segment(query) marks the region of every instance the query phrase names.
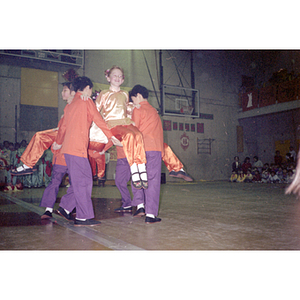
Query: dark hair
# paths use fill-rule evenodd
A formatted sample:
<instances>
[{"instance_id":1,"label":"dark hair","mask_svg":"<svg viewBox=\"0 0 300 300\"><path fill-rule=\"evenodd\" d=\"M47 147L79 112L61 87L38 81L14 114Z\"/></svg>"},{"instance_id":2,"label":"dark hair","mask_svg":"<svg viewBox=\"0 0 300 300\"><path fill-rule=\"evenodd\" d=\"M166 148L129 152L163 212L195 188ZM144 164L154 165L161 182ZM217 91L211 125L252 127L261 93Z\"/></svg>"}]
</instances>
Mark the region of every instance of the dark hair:
<instances>
[{"instance_id":1,"label":"dark hair","mask_svg":"<svg viewBox=\"0 0 300 300\"><path fill-rule=\"evenodd\" d=\"M83 77L79 77L75 78L73 82L72 83L73 88L75 92L79 91L83 91L87 86L90 86L91 89L93 86L93 84L89 77L81 76Z\"/></svg>"},{"instance_id":2,"label":"dark hair","mask_svg":"<svg viewBox=\"0 0 300 300\"><path fill-rule=\"evenodd\" d=\"M66 86L67 86L68 89L71 89L71 86L72 82L64 82L62 83L63 87Z\"/></svg>"},{"instance_id":3,"label":"dark hair","mask_svg":"<svg viewBox=\"0 0 300 300\"><path fill-rule=\"evenodd\" d=\"M148 99L149 93L146 87L139 85L135 85L131 91L129 93L129 98L131 101L131 96L136 97L138 93L141 94L144 99Z\"/></svg>"}]
</instances>

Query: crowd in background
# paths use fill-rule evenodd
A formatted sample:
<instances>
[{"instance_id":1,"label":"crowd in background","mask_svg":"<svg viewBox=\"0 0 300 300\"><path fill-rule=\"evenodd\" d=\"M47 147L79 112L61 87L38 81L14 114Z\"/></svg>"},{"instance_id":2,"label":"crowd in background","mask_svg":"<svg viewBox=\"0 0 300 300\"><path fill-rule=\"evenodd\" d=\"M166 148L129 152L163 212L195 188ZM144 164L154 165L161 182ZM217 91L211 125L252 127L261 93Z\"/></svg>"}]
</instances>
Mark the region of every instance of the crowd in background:
<instances>
[{"instance_id":1,"label":"crowd in background","mask_svg":"<svg viewBox=\"0 0 300 300\"><path fill-rule=\"evenodd\" d=\"M47 149L39 160L36 165L36 171L29 175L15 176L11 175L11 170L24 164L20 160L20 158L27 146L27 140L23 140L19 143L13 143L8 141L4 141L0 146L0 168L4 173L5 181L5 185L9 187L13 187L17 190L22 190L24 186L28 188L37 187L47 187L51 180L52 166L52 160L53 154L51 150Z\"/></svg>"},{"instance_id":2,"label":"crowd in background","mask_svg":"<svg viewBox=\"0 0 300 300\"><path fill-rule=\"evenodd\" d=\"M248 182L271 183L291 183L295 176L295 171L297 159L297 154L291 146L290 151L283 157L278 150L275 152L274 161L271 163L264 163L256 156L253 157L252 164L249 157L246 157L242 163L237 155L235 156L232 165L232 173L229 180L231 182ZM16 176L12 176L10 171L23 164L20 160L21 155L25 150L27 146L26 140L23 140L19 143L13 143L5 140L0 146L0 169L4 171L5 183L8 186L15 186L20 189L24 187L30 188L43 186L47 187L51 180L52 166L52 160L53 154L51 150L47 149L39 160L36 165L36 171L29 175Z\"/></svg>"},{"instance_id":3,"label":"crowd in background","mask_svg":"<svg viewBox=\"0 0 300 300\"><path fill-rule=\"evenodd\" d=\"M248 158L247 156L241 164L238 156L234 156L234 161L232 164L232 173L229 182L247 182L270 183L284 183L288 184L292 182L295 176L295 172L297 160L297 154L292 146L290 147L289 152L283 157L278 149L275 153L274 161L270 163L264 163L256 156L253 157L253 161L251 164L249 156Z\"/></svg>"}]
</instances>

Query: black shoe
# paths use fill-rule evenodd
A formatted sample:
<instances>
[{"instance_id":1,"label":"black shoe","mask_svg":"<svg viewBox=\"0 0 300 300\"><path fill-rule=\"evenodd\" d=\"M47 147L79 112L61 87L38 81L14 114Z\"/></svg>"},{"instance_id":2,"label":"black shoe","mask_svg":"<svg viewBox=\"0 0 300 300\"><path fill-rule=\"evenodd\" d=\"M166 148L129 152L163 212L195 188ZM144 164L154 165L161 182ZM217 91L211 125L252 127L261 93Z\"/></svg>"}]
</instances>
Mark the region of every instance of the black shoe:
<instances>
[{"instance_id":1,"label":"black shoe","mask_svg":"<svg viewBox=\"0 0 300 300\"><path fill-rule=\"evenodd\" d=\"M145 209L142 207L140 208L135 212L133 216L136 217L143 217L145 214Z\"/></svg>"},{"instance_id":2,"label":"black shoe","mask_svg":"<svg viewBox=\"0 0 300 300\"><path fill-rule=\"evenodd\" d=\"M32 174L33 172L37 171L37 168L36 167L30 168L24 168L22 165L22 170L18 171L17 168L16 168L12 170L11 171L11 175L17 176L28 175Z\"/></svg>"},{"instance_id":3,"label":"black shoe","mask_svg":"<svg viewBox=\"0 0 300 300\"><path fill-rule=\"evenodd\" d=\"M130 213L132 212L132 207L125 208L121 206L121 207L115 209L114 212L119 213L125 212Z\"/></svg>"},{"instance_id":4,"label":"black shoe","mask_svg":"<svg viewBox=\"0 0 300 300\"><path fill-rule=\"evenodd\" d=\"M100 223L102 222L92 219L88 219L84 221L83 221L76 219L75 218L74 225L75 226L94 226L102 224Z\"/></svg>"},{"instance_id":5,"label":"black shoe","mask_svg":"<svg viewBox=\"0 0 300 300\"><path fill-rule=\"evenodd\" d=\"M57 211L56 209L56 213L63 217L67 220L69 221L72 220L71 213L70 214L66 213L66 211L61 207L59 207Z\"/></svg>"},{"instance_id":6,"label":"black shoe","mask_svg":"<svg viewBox=\"0 0 300 300\"><path fill-rule=\"evenodd\" d=\"M148 189L148 180L141 180L142 184L142 188L144 189Z\"/></svg>"},{"instance_id":7,"label":"black shoe","mask_svg":"<svg viewBox=\"0 0 300 300\"><path fill-rule=\"evenodd\" d=\"M186 181L192 182L193 181L192 177L187 174L186 172L182 171L174 172L176 171L171 171L169 174L169 176L183 179Z\"/></svg>"},{"instance_id":8,"label":"black shoe","mask_svg":"<svg viewBox=\"0 0 300 300\"><path fill-rule=\"evenodd\" d=\"M148 180L147 179L145 180L142 179L141 176L140 177L143 190L144 189L148 189ZM147 172L140 172L140 176L141 174L145 173L147 176Z\"/></svg>"},{"instance_id":9,"label":"black shoe","mask_svg":"<svg viewBox=\"0 0 300 300\"><path fill-rule=\"evenodd\" d=\"M146 224L150 224L158 222L162 221L161 220L161 219L157 217L154 218L146 216L145 221Z\"/></svg>"},{"instance_id":10,"label":"black shoe","mask_svg":"<svg viewBox=\"0 0 300 300\"><path fill-rule=\"evenodd\" d=\"M45 212L41 217L41 219L48 219L52 218L52 213L49 211L45 211Z\"/></svg>"}]
</instances>

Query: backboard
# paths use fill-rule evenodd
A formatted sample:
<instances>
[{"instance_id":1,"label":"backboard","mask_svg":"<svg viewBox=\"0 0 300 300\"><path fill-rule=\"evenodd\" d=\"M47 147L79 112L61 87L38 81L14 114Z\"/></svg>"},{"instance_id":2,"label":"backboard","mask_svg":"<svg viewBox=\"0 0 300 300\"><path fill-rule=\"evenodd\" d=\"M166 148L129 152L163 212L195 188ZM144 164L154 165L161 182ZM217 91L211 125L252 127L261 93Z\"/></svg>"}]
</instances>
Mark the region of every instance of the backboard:
<instances>
[{"instance_id":1,"label":"backboard","mask_svg":"<svg viewBox=\"0 0 300 300\"><path fill-rule=\"evenodd\" d=\"M162 94L163 94L162 105L162 111L163 115L167 115L187 117L193 117L191 118L199 117L200 110L199 97L199 90L195 89L175 86L167 85L163 85Z\"/></svg>"}]
</instances>

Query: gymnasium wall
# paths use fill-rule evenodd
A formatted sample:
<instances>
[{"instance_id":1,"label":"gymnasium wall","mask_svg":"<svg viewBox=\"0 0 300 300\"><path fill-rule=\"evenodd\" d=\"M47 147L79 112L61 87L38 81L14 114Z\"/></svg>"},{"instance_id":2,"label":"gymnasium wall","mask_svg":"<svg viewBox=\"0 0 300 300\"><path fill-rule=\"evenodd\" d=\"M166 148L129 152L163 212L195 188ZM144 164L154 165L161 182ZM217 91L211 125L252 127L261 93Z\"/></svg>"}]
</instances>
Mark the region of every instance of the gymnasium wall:
<instances>
[{"instance_id":1,"label":"gymnasium wall","mask_svg":"<svg viewBox=\"0 0 300 300\"><path fill-rule=\"evenodd\" d=\"M234 156L239 155L241 160L248 156L253 157L254 153L267 160L271 157L264 153L275 153L275 141L291 139L287 130L279 131L280 126L272 127L275 121L264 123L265 119L257 120L257 124L253 127L253 115L247 117L247 112L242 112L239 103L239 94L242 82L242 75L254 77L257 85L266 80L277 70L284 66L288 68L292 66L296 71L300 63L294 52L285 51L281 52L275 51L267 61L266 55L259 52L207 50L196 50L194 56L195 88L200 91L200 118L195 118L175 116L161 116L164 129L164 139L183 163L186 170L195 180L227 180L231 172L231 164ZM36 63L30 60L25 63L8 61L0 57L0 141L7 140L12 141L26 139L28 142L36 131L56 127L65 105L61 98L62 84L65 80L62 75L71 67L48 63ZM80 75L85 75L91 78L97 88L107 84L104 71L114 65L118 65L124 68L125 74L125 80L123 86L129 89L136 84L142 84L150 90L149 102L158 109L160 100L159 87L159 50L85 50L85 66L74 70ZM164 84L179 86L183 84L189 87L191 82L190 66L187 51L175 50L162 50L162 62L164 74ZM22 88L22 68L34 69L48 72L48 75L55 73L55 84L50 89L56 93L49 97L50 101L43 102L34 100L36 88L33 86L25 103ZM287 118L286 125L293 124L293 140L295 140L295 130L296 122L289 122L298 117L297 114L283 114L283 118ZM109 176L113 177L113 168L111 163L111 171ZM17 123L17 137L15 129L15 119ZM163 164L163 172L168 173L166 169ZM259 130L264 124L266 129ZM166 176L168 181L175 180ZM44 82L52 81L45 78ZM45 97L37 96L41 100ZM242 136L237 134L242 131ZM241 130L237 130L239 125Z\"/></svg>"}]
</instances>

